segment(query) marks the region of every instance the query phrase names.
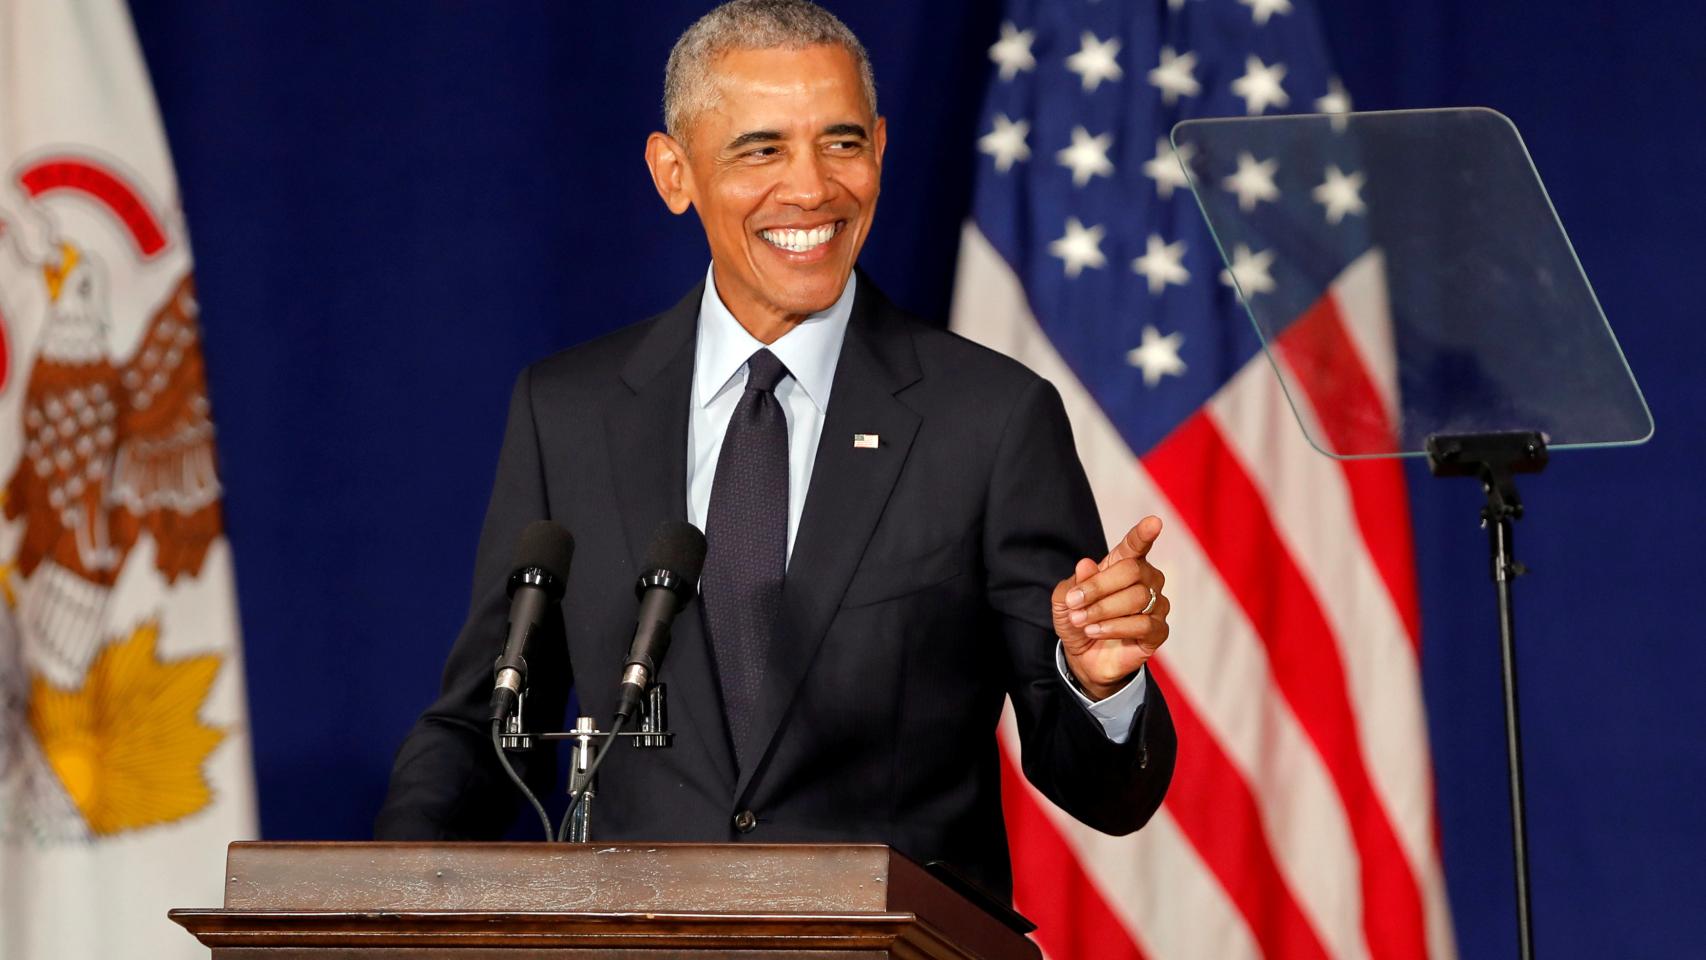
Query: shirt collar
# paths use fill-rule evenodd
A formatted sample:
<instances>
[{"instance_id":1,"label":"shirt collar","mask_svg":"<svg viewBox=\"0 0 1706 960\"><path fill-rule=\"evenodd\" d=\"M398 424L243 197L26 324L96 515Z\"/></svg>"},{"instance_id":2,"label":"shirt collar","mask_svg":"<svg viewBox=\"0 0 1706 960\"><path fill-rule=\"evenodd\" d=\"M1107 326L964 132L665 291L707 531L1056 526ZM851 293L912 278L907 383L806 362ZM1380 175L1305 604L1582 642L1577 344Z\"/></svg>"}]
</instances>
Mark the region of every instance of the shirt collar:
<instances>
[{"instance_id":1,"label":"shirt collar","mask_svg":"<svg viewBox=\"0 0 1706 960\"><path fill-rule=\"evenodd\" d=\"M838 300L827 309L810 315L782 337L767 346L751 335L726 307L715 287L714 268L708 268L699 312L694 381L694 403L703 408L730 385L753 352L767 347L783 364L821 414L826 412L833 379L850 317L856 286L856 275L851 275Z\"/></svg>"}]
</instances>

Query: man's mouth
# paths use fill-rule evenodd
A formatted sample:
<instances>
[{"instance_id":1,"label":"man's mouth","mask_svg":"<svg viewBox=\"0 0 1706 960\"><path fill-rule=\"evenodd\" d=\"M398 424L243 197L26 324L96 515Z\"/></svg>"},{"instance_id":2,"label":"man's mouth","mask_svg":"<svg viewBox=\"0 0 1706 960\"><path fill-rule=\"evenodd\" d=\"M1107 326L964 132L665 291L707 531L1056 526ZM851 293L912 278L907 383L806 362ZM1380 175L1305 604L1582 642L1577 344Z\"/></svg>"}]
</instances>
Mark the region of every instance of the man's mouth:
<instances>
[{"instance_id":1,"label":"man's mouth","mask_svg":"<svg viewBox=\"0 0 1706 960\"><path fill-rule=\"evenodd\" d=\"M809 229L779 228L760 230L757 234L768 243L780 249L793 253L804 253L812 251L833 239L845 225L846 221L839 220Z\"/></svg>"}]
</instances>

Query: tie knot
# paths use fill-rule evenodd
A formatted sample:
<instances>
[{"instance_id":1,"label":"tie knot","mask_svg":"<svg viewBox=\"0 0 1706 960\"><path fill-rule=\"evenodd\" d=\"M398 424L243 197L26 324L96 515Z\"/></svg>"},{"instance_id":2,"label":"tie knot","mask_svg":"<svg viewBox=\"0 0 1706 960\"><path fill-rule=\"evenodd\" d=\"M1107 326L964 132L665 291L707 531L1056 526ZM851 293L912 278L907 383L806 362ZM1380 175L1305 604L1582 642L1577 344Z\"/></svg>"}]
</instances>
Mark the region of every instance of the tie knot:
<instances>
[{"instance_id":1,"label":"tie knot","mask_svg":"<svg viewBox=\"0 0 1706 960\"><path fill-rule=\"evenodd\" d=\"M753 389L765 393L772 393L779 383L788 373L786 366L767 349L760 349L747 360L748 374L746 389Z\"/></svg>"}]
</instances>

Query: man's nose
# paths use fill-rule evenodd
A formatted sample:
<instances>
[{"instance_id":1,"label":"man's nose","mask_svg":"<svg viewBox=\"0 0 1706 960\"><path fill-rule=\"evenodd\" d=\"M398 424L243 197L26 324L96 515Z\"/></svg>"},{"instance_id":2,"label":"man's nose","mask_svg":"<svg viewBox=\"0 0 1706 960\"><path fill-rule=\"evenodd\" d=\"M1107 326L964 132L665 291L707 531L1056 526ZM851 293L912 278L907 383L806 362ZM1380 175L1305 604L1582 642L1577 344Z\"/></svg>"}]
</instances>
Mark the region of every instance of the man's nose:
<instances>
[{"instance_id":1,"label":"man's nose","mask_svg":"<svg viewBox=\"0 0 1706 960\"><path fill-rule=\"evenodd\" d=\"M815 150L794 152L788 159L776 192L776 199L784 203L809 209L818 206L828 198L832 190L825 164Z\"/></svg>"}]
</instances>

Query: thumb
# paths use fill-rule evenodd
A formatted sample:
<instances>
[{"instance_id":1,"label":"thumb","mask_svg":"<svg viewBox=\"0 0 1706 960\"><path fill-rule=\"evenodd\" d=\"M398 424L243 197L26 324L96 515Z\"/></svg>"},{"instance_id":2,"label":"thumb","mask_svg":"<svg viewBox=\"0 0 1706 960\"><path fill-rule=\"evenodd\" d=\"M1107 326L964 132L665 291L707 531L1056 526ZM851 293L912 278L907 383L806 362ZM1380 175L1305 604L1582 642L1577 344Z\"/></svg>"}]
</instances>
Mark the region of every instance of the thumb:
<instances>
[{"instance_id":1,"label":"thumb","mask_svg":"<svg viewBox=\"0 0 1706 960\"><path fill-rule=\"evenodd\" d=\"M1066 597L1073 587L1091 578L1101 569L1096 562L1083 557L1076 563L1071 576L1059 582L1053 592L1051 600L1054 612L1059 618L1067 613Z\"/></svg>"},{"instance_id":2,"label":"thumb","mask_svg":"<svg viewBox=\"0 0 1706 960\"><path fill-rule=\"evenodd\" d=\"M1083 558L1075 565L1073 579L1075 584L1082 583L1096 575L1101 568L1097 563L1087 558Z\"/></svg>"}]
</instances>

